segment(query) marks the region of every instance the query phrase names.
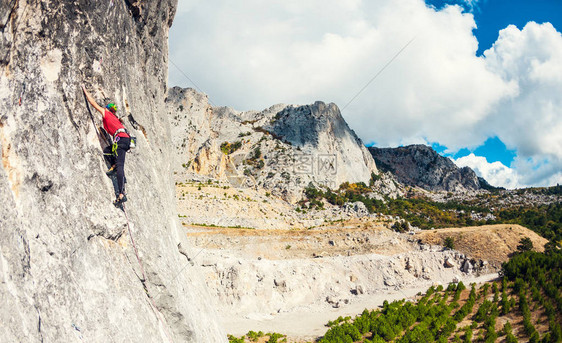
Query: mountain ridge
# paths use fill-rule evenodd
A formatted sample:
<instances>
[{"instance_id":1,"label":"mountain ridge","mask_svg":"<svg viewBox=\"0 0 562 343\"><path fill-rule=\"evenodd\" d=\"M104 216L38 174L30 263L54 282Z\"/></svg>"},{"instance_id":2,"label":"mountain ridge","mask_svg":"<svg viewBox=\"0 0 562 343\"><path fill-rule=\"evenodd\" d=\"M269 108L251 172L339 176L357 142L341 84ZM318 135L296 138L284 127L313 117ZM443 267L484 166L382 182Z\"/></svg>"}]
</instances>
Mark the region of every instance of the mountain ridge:
<instances>
[{"instance_id":1,"label":"mountain ridge","mask_svg":"<svg viewBox=\"0 0 562 343\"><path fill-rule=\"evenodd\" d=\"M481 185L480 179L472 169L468 167L459 168L448 158L440 155L429 146L420 144L394 148L388 148L368 147L369 151L372 155L380 169L388 171L395 175L398 181L406 185L413 186L417 186L432 191L451 191L456 192L477 191L485 188ZM488 182L484 183L489 186Z\"/></svg>"},{"instance_id":2,"label":"mountain ridge","mask_svg":"<svg viewBox=\"0 0 562 343\"><path fill-rule=\"evenodd\" d=\"M187 172L196 175L228 179L234 186L261 187L276 195L292 202L300 200L304 188L311 183L320 186L336 188L343 182L369 182L372 173L378 173L375 162L361 141L345 121L336 105L319 102L308 105L274 105L264 110L240 112L227 107L212 107L205 96L193 90L176 87L169 89L167 102L168 114L171 119L176 155L175 171L181 176Z\"/></svg>"}]
</instances>

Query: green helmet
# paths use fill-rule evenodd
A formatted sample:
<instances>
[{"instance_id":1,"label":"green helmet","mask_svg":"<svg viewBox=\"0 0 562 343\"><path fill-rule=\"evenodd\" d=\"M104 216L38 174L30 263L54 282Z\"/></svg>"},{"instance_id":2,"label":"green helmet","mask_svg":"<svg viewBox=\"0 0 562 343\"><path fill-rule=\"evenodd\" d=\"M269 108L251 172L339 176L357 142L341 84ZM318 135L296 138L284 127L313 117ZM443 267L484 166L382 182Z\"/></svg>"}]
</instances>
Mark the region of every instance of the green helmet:
<instances>
[{"instance_id":1,"label":"green helmet","mask_svg":"<svg viewBox=\"0 0 562 343\"><path fill-rule=\"evenodd\" d=\"M113 103L109 103L106 107L107 109L113 113L116 113L117 110L117 106Z\"/></svg>"}]
</instances>

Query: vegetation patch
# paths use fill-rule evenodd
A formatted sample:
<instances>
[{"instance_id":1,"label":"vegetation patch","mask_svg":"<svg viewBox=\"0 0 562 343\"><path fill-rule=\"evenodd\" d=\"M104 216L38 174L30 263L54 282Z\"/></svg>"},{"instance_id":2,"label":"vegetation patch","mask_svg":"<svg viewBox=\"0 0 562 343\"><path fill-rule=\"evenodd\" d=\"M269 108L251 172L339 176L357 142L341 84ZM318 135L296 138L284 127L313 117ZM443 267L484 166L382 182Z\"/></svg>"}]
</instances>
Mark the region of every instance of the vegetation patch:
<instances>
[{"instance_id":1,"label":"vegetation patch","mask_svg":"<svg viewBox=\"0 0 562 343\"><path fill-rule=\"evenodd\" d=\"M374 191L372 185L376 182L377 176L373 173L369 187L364 182L354 183L343 182L337 190L327 189L319 189L311 184L304 190L304 197L299 203L300 208L323 208L323 200L335 206L342 206L346 203L362 202L369 212L401 217L412 225L421 229L474 226L498 224L518 224L526 227L536 232L540 235L558 244L562 243L562 201L538 205L530 204L507 207L496 206L497 195L484 195L480 200L463 202L455 200L444 202L438 202L409 193L406 197L400 197L393 199L386 197L382 200L372 198L369 194ZM560 186L550 187L551 188L532 189L530 193L557 194L560 190ZM493 215L486 219L473 219L473 212L483 217L488 214ZM405 227L396 227L397 231L403 231Z\"/></svg>"},{"instance_id":2,"label":"vegetation patch","mask_svg":"<svg viewBox=\"0 0 562 343\"><path fill-rule=\"evenodd\" d=\"M241 148L242 144L241 141L237 141L233 143L225 142L223 142L220 147L221 151L226 155L232 154L234 152Z\"/></svg>"},{"instance_id":3,"label":"vegetation patch","mask_svg":"<svg viewBox=\"0 0 562 343\"><path fill-rule=\"evenodd\" d=\"M250 331L247 334L239 338L228 334L229 343L247 343L251 342L276 343L286 343L288 338L284 335L277 333L265 333L265 334L261 331L258 332Z\"/></svg>"},{"instance_id":4,"label":"vegetation patch","mask_svg":"<svg viewBox=\"0 0 562 343\"><path fill-rule=\"evenodd\" d=\"M216 228L221 228L238 229L251 230L255 230L255 228L248 227L244 227L239 225L231 226L221 226L212 224L200 223L191 223L190 225L195 226L205 227ZM183 223L184 225L188 225L188 224Z\"/></svg>"},{"instance_id":5,"label":"vegetation patch","mask_svg":"<svg viewBox=\"0 0 562 343\"><path fill-rule=\"evenodd\" d=\"M261 147L257 146L252 151L244 162L245 164L253 166L254 168L261 169L265 166L265 163L262 157L262 153L260 148Z\"/></svg>"},{"instance_id":6,"label":"vegetation patch","mask_svg":"<svg viewBox=\"0 0 562 343\"><path fill-rule=\"evenodd\" d=\"M502 269L504 276L501 283L488 283L479 288L472 284L469 294L462 283L450 284L444 291L442 286L429 288L426 293L414 303L403 300L390 303L384 302L382 309L373 311L364 310L362 314L353 318L340 318L327 324L330 328L318 342L323 343L350 342L492 342L498 341L513 342L562 342L562 331L561 327L562 315L562 251L554 250L547 253L525 252L516 254L510 261L504 264Z\"/></svg>"}]
</instances>

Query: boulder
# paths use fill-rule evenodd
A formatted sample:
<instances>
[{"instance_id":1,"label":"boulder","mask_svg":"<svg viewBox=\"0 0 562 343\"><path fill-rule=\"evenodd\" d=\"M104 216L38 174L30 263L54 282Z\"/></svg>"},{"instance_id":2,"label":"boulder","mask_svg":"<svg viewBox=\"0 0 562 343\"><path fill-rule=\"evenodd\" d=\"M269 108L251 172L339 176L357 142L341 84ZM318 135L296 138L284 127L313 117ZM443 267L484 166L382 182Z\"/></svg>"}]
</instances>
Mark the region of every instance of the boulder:
<instances>
[{"instance_id":1,"label":"boulder","mask_svg":"<svg viewBox=\"0 0 562 343\"><path fill-rule=\"evenodd\" d=\"M463 263L461 269L462 272L467 273L471 273L473 270L473 266L470 262L470 260L466 259Z\"/></svg>"}]
</instances>

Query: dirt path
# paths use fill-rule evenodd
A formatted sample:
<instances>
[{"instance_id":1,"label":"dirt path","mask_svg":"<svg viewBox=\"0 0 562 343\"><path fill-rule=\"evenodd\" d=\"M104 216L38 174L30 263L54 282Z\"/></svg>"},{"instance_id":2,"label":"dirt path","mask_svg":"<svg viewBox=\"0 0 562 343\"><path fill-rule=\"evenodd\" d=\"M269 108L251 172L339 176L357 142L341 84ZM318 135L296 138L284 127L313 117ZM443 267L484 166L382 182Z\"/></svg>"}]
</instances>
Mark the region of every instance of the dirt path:
<instances>
[{"instance_id":1,"label":"dirt path","mask_svg":"<svg viewBox=\"0 0 562 343\"><path fill-rule=\"evenodd\" d=\"M325 226L320 229L298 230L259 230L236 228L207 227L192 225L184 225L188 231L188 236L197 247L203 247L207 249L223 249L227 246L229 252L248 258L265 258L270 260L359 255L374 253L382 255L391 255L408 251L411 247L404 238L394 232L389 230L382 224L373 222L345 221L339 226Z\"/></svg>"}]
</instances>

